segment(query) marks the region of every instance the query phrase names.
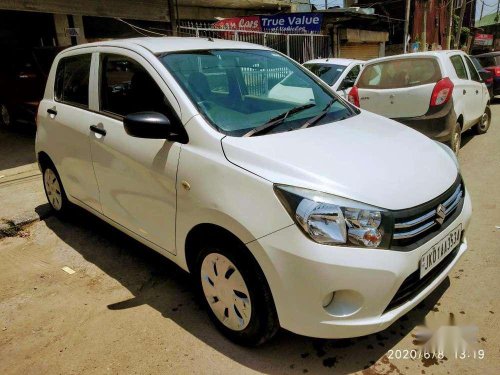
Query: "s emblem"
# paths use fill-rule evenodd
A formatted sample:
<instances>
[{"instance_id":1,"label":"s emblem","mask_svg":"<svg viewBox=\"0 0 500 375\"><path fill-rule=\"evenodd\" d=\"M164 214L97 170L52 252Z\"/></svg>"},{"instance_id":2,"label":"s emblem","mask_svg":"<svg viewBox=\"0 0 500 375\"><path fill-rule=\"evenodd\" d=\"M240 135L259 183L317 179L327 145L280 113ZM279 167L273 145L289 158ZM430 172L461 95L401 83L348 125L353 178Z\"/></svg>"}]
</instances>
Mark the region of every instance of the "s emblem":
<instances>
[{"instance_id":1,"label":"s emblem","mask_svg":"<svg viewBox=\"0 0 500 375\"><path fill-rule=\"evenodd\" d=\"M436 217L435 221L440 225L442 225L446 217L445 207L441 204L437 207L436 212Z\"/></svg>"}]
</instances>

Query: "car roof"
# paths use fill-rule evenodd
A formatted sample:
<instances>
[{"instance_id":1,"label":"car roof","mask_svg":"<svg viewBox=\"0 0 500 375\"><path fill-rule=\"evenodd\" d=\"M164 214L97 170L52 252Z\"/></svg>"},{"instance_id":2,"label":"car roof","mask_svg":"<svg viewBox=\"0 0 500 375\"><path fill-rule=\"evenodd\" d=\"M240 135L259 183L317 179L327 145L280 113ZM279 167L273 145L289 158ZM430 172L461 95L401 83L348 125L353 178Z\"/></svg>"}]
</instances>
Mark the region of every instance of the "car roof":
<instances>
[{"instance_id":1,"label":"car roof","mask_svg":"<svg viewBox=\"0 0 500 375\"><path fill-rule=\"evenodd\" d=\"M489 57L496 56L500 55L500 51L496 51L494 52L490 52L476 55L473 57Z\"/></svg>"},{"instance_id":2,"label":"car roof","mask_svg":"<svg viewBox=\"0 0 500 375\"><path fill-rule=\"evenodd\" d=\"M378 58L373 59L366 62L367 64L371 64L383 61L387 61L399 59L413 58L435 57L439 58L447 55L460 53L465 55L465 52L458 50L436 50L438 51L433 51L419 52L403 54L394 55Z\"/></svg>"},{"instance_id":3,"label":"car roof","mask_svg":"<svg viewBox=\"0 0 500 375\"><path fill-rule=\"evenodd\" d=\"M347 66L353 63L363 63L365 62L361 60L342 58L325 58L323 59L315 59L307 61L303 64L316 64L320 63L325 64L332 64L338 65Z\"/></svg>"},{"instance_id":4,"label":"car roof","mask_svg":"<svg viewBox=\"0 0 500 375\"><path fill-rule=\"evenodd\" d=\"M250 49L271 50L263 46L250 43L220 39L189 37L142 37L140 38L119 39L107 41L83 44L66 49L65 51L72 51L83 48L105 46L126 47L124 48L142 47L154 54L195 50L218 49Z\"/></svg>"}]
</instances>

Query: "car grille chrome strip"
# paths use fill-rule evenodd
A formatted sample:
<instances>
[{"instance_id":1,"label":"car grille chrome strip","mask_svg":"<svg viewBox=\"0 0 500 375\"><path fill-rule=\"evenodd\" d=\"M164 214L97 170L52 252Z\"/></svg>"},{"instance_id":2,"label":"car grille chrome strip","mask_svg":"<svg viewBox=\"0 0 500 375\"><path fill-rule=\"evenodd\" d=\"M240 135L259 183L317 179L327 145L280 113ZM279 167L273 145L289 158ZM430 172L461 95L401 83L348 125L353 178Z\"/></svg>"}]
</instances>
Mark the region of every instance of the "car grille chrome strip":
<instances>
[{"instance_id":1,"label":"car grille chrome strip","mask_svg":"<svg viewBox=\"0 0 500 375\"><path fill-rule=\"evenodd\" d=\"M437 225L437 208L436 208L418 217L408 221L398 222L395 223L395 231L393 235L393 239L396 240L408 239L417 236L422 233ZM453 194L441 204L443 206L446 217L454 211L459 204L463 196L463 187L460 183ZM404 229L409 229L411 230L400 231Z\"/></svg>"}]
</instances>

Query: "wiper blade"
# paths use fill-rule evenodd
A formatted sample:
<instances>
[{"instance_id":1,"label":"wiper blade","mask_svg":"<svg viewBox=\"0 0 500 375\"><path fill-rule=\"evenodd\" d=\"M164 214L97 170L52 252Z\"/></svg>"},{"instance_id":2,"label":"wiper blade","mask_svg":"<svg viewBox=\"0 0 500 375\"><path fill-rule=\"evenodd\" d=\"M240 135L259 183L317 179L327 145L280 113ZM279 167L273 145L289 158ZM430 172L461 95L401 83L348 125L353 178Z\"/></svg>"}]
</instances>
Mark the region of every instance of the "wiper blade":
<instances>
[{"instance_id":1,"label":"wiper blade","mask_svg":"<svg viewBox=\"0 0 500 375\"><path fill-rule=\"evenodd\" d=\"M315 124L325 116L328 112L334 103L338 101L338 99L336 98L332 98L332 99L319 114L306 122L298 129L302 129L307 128Z\"/></svg>"},{"instance_id":2,"label":"wiper blade","mask_svg":"<svg viewBox=\"0 0 500 375\"><path fill-rule=\"evenodd\" d=\"M272 118L265 123L251 130L242 136L248 137L256 135L268 130L268 131L284 122L287 117L291 115L307 109L315 106L316 104L312 103L308 103L303 105L295 107L279 115Z\"/></svg>"}]
</instances>

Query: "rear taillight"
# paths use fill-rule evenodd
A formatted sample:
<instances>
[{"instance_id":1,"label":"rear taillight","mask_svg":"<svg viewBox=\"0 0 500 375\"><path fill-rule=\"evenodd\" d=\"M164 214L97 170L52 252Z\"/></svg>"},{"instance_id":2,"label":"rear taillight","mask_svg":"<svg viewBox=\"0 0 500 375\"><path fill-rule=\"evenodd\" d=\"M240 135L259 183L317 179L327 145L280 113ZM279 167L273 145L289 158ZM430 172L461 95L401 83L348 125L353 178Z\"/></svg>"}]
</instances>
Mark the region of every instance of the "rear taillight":
<instances>
[{"instance_id":1,"label":"rear taillight","mask_svg":"<svg viewBox=\"0 0 500 375\"><path fill-rule=\"evenodd\" d=\"M360 107L360 102L359 98L358 89L356 86L353 86L350 91L348 95L348 101L354 105L358 107Z\"/></svg>"},{"instance_id":2,"label":"rear taillight","mask_svg":"<svg viewBox=\"0 0 500 375\"><path fill-rule=\"evenodd\" d=\"M442 105L448 102L452 95L453 90L454 86L451 80L447 76L436 83L431 96L430 106L435 106Z\"/></svg>"},{"instance_id":3,"label":"rear taillight","mask_svg":"<svg viewBox=\"0 0 500 375\"><path fill-rule=\"evenodd\" d=\"M497 77L500 77L500 67L495 67L493 70L493 74Z\"/></svg>"},{"instance_id":4,"label":"rear taillight","mask_svg":"<svg viewBox=\"0 0 500 375\"><path fill-rule=\"evenodd\" d=\"M484 80L486 84L491 84L493 82L493 78L492 76Z\"/></svg>"}]
</instances>

